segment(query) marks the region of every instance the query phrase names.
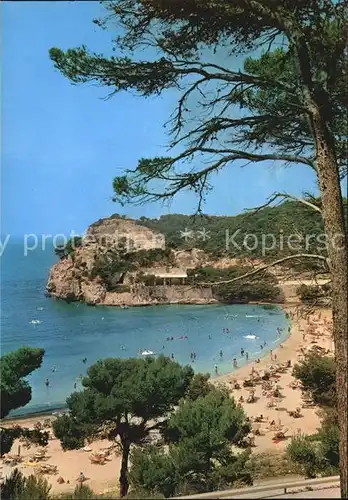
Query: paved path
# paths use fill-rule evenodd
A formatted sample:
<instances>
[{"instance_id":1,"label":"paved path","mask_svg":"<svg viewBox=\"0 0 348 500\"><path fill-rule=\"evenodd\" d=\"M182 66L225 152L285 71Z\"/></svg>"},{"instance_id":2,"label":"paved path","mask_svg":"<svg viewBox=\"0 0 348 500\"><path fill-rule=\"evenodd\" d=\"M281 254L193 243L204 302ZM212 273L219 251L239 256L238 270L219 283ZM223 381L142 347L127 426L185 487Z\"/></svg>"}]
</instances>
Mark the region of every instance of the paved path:
<instances>
[{"instance_id":1,"label":"paved path","mask_svg":"<svg viewBox=\"0 0 348 500\"><path fill-rule=\"evenodd\" d=\"M289 494L274 496L268 496L269 499L276 498L284 499L287 498L291 499L294 498L341 498L340 493L340 489L338 488L332 488L328 489L315 490L311 491L303 492L293 494Z\"/></svg>"}]
</instances>

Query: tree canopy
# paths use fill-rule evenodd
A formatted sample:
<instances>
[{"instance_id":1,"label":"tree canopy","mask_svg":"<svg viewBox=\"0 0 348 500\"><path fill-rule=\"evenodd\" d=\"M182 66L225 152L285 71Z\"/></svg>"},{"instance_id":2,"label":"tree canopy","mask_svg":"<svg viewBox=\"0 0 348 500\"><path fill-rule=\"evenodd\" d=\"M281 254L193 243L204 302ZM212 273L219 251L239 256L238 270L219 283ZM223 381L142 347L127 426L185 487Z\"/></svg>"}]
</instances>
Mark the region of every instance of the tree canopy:
<instances>
[{"instance_id":1,"label":"tree canopy","mask_svg":"<svg viewBox=\"0 0 348 500\"><path fill-rule=\"evenodd\" d=\"M183 367L162 355L156 358L136 359L107 359L99 361L88 369L88 375L81 381L85 389L81 392L75 392L67 400L70 415L65 415L59 418L54 422L53 427L55 434L60 440L64 449L78 448L83 446L85 439L102 435L111 440L119 439L122 452L122 461L120 477L120 490L121 496L126 495L128 488L128 460L131 444L144 444L149 435L150 431L161 426L163 421L168 417L185 393L193 376L193 369L188 366Z\"/></svg>"},{"instance_id":2,"label":"tree canopy","mask_svg":"<svg viewBox=\"0 0 348 500\"><path fill-rule=\"evenodd\" d=\"M1 371L0 384L1 401L0 406L0 418L6 417L11 411L24 406L30 402L32 393L31 388L25 377L41 366L44 354L44 350L39 348L23 347L4 355L0 359L0 367ZM35 429L31 430L18 425L10 428L0 427L0 448L1 454L9 452L15 439L21 437L37 444L43 445L47 444L48 437L48 433Z\"/></svg>"},{"instance_id":3,"label":"tree canopy","mask_svg":"<svg viewBox=\"0 0 348 500\"><path fill-rule=\"evenodd\" d=\"M15 351L8 353L0 358L1 374L1 405L0 414L2 419L8 415L10 411L24 406L30 402L31 398L31 388L28 382L24 378L41 366L44 354L44 349L27 347L21 347Z\"/></svg>"},{"instance_id":4,"label":"tree canopy","mask_svg":"<svg viewBox=\"0 0 348 500\"><path fill-rule=\"evenodd\" d=\"M315 403L322 406L334 407L336 403L336 380L335 376L336 372L336 364L334 358L328 356L324 356L314 353L309 353L298 363L294 366L293 373L295 377L301 381L303 390L309 393Z\"/></svg>"},{"instance_id":5,"label":"tree canopy","mask_svg":"<svg viewBox=\"0 0 348 500\"><path fill-rule=\"evenodd\" d=\"M74 83L96 81L110 90L110 95L125 90L134 90L145 97L171 88L179 91L178 106L170 123L171 147L182 146L182 151L171 157L141 158L137 167L114 180L116 200L143 201L170 197L184 188L192 189L202 197L209 188L209 179L212 173L237 160L249 162L278 161L288 164L302 163L316 170L315 143L310 122L311 112L309 94L318 104L333 134L341 176L346 174L345 138L347 131L345 76L345 2L325 0L291 2L287 0L188 1L184 3L170 0L116 0L105 3L107 16L94 22L102 27L119 26L119 35L115 38L113 50L123 49L127 54L108 57L92 52L85 46L65 51L55 48L50 49L50 56L58 69ZM144 47L156 49L158 56L148 55L147 60L129 56ZM230 68L229 56L241 53L245 58L243 68ZM199 101L199 116L194 112L193 98ZM184 171L182 166L186 160L194 164ZM202 159L209 165L202 168Z\"/></svg>"},{"instance_id":6,"label":"tree canopy","mask_svg":"<svg viewBox=\"0 0 348 500\"><path fill-rule=\"evenodd\" d=\"M193 400L187 399L182 400L177 410L169 419L164 429L164 435L169 448L168 454L154 446L141 449L135 449L132 455L131 483L133 487L142 489L152 494L158 492L162 493L166 497L184 493L210 491L223 487L231 486L235 481L250 483L251 478L245 466L249 452L234 454L232 450L232 445L241 444L251 428L242 409L237 407L235 402L226 391L211 387L208 393Z\"/></svg>"},{"instance_id":7,"label":"tree canopy","mask_svg":"<svg viewBox=\"0 0 348 500\"><path fill-rule=\"evenodd\" d=\"M301 202L322 214L327 242L328 265L331 273L334 335L337 365L337 400L340 425L341 496L348 497L348 427L348 391L347 348L348 244L345 224L340 180L347 175L347 155L346 148L348 95L346 91L347 68L346 64L347 0L189 0L184 2L177 0L115 0L106 3L106 19L94 21L102 27L110 26L119 28L112 47L127 51L126 55L116 54L110 57L91 52L85 46L65 51L55 48L50 49L50 56L57 68L74 83L97 82L109 90L109 95L125 90L135 91L146 97L170 89L177 91L178 104L170 122L170 156L139 159L138 165L114 179L115 200L123 203L170 199L183 189L193 190L199 197L198 212L211 185L212 176L227 166L275 161L283 165L302 164L313 170L317 176L321 198L321 207L307 200ZM243 67L234 67L230 57L236 54L245 56ZM272 200L291 197L288 193L274 193Z\"/></svg>"}]
</instances>

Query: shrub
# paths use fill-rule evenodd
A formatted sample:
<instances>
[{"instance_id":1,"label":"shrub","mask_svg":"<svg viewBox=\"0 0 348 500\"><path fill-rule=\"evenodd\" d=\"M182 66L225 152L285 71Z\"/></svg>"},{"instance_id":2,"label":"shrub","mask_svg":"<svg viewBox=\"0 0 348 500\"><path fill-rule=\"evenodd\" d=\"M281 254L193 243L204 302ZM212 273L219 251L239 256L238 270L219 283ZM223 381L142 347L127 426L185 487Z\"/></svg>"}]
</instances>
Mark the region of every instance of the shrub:
<instances>
[{"instance_id":1,"label":"shrub","mask_svg":"<svg viewBox=\"0 0 348 500\"><path fill-rule=\"evenodd\" d=\"M296 291L297 294L303 302L311 302L318 299L328 296L330 292L330 286L324 285L325 286L309 285L301 284Z\"/></svg>"},{"instance_id":2,"label":"shrub","mask_svg":"<svg viewBox=\"0 0 348 500\"><path fill-rule=\"evenodd\" d=\"M212 384L209 383L210 375L208 372L207 374L197 373L191 380L188 390L186 394L186 398L192 401L196 400L198 397L202 397L206 396L213 387Z\"/></svg>"},{"instance_id":3,"label":"shrub","mask_svg":"<svg viewBox=\"0 0 348 500\"><path fill-rule=\"evenodd\" d=\"M82 484L76 486L74 491L71 497L69 498L76 500L93 499L97 498L96 494L86 485Z\"/></svg>"},{"instance_id":4,"label":"shrub","mask_svg":"<svg viewBox=\"0 0 348 500\"><path fill-rule=\"evenodd\" d=\"M308 353L299 363L294 366L293 373L294 377L300 380L304 391L308 392L316 404L324 406L333 407L336 403L336 366L334 358L327 356L322 356L315 353Z\"/></svg>"},{"instance_id":5,"label":"shrub","mask_svg":"<svg viewBox=\"0 0 348 500\"><path fill-rule=\"evenodd\" d=\"M324 465L324 460L320 453L317 443L311 440L306 436L301 435L293 437L287 448L287 453L289 458L294 464L298 465L301 472L308 478L315 478L318 471L322 470Z\"/></svg>"},{"instance_id":6,"label":"shrub","mask_svg":"<svg viewBox=\"0 0 348 500\"><path fill-rule=\"evenodd\" d=\"M26 478L18 469L15 469L5 481L1 488L1 496L2 500L49 500L50 498L49 492L51 488L46 479L32 475Z\"/></svg>"}]
</instances>

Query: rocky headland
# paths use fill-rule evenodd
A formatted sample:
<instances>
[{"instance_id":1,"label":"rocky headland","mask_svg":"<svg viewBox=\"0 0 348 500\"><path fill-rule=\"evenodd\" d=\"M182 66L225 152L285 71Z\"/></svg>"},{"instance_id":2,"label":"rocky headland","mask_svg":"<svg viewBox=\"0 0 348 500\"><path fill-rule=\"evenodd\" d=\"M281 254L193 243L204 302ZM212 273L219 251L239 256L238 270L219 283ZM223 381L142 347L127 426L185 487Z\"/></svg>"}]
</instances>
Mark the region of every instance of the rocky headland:
<instances>
[{"instance_id":1,"label":"rocky headland","mask_svg":"<svg viewBox=\"0 0 348 500\"><path fill-rule=\"evenodd\" d=\"M299 285L298 276L291 281L285 277L287 272L277 266L270 268L266 274L257 275L246 284L237 281L233 289L225 287L219 290L205 282L210 281L218 281L231 278L234 271L244 272L253 268L245 257L233 258L225 255L215 256L198 248L170 248L166 243L164 234L145 226L141 222L115 215L108 218L104 218L89 226L84 236L70 241L66 247L55 250L60 259L50 270L47 285L48 296L69 301L81 301L91 305L136 306L164 304L211 304L221 302L238 303L253 302L294 303L299 302L297 291ZM262 265L264 261L254 258L252 266ZM305 275L299 276L304 284Z\"/></svg>"},{"instance_id":2,"label":"rocky headland","mask_svg":"<svg viewBox=\"0 0 348 500\"><path fill-rule=\"evenodd\" d=\"M170 251L170 259L165 259L165 239L163 235L138 224L134 220L110 217L89 226L81 244L77 245L68 255L64 255L50 270L47 285L47 291L49 296L70 301L81 301L93 305L99 304L120 306L149 305L168 303L203 304L218 302L213 297L211 288L184 285L187 269L207 264L208 259L204 252L199 249ZM142 263L133 264L131 270L126 270L123 262L114 265L106 279L105 268L119 258L120 252L125 256L141 251L147 253L152 250L157 259L145 267ZM154 278L153 284L140 279L140 276Z\"/></svg>"}]
</instances>

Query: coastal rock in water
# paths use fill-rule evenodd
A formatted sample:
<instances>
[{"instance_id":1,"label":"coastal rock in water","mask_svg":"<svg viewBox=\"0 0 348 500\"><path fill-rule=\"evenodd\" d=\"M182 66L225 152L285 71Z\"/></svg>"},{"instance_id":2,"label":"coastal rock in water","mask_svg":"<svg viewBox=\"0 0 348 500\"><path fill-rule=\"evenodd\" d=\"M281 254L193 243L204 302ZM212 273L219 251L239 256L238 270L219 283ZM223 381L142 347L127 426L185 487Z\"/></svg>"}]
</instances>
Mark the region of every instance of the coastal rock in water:
<instances>
[{"instance_id":1,"label":"coastal rock in water","mask_svg":"<svg viewBox=\"0 0 348 500\"><path fill-rule=\"evenodd\" d=\"M107 290L101 279L98 277L90 281L83 281L81 284L81 293L85 302L92 305L103 303Z\"/></svg>"},{"instance_id":2,"label":"coastal rock in water","mask_svg":"<svg viewBox=\"0 0 348 500\"><path fill-rule=\"evenodd\" d=\"M82 300L82 297L79 277L76 273L76 270L72 259L68 258L60 261L51 268L46 288L48 293L50 296L67 300Z\"/></svg>"},{"instance_id":3,"label":"coastal rock in water","mask_svg":"<svg viewBox=\"0 0 348 500\"><path fill-rule=\"evenodd\" d=\"M217 303L219 298L212 288L192 284L191 277L187 278L187 270L207 266L222 268L240 265L242 260L225 257L219 259L211 257L202 250L195 248L188 250L166 250L164 236L132 220L113 216L98 221L89 227L81 245L68 255L63 255L60 261L51 268L47 284L47 291L50 296L71 301L81 301L91 305L98 304L120 306L124 304L130 306L164 304L202 304ZM157 250L153 252L135 253L140 250Z\"/></svg>"}]
</instances>

